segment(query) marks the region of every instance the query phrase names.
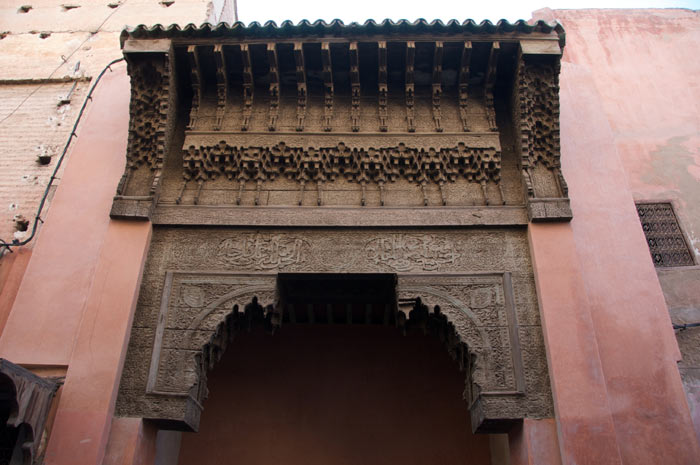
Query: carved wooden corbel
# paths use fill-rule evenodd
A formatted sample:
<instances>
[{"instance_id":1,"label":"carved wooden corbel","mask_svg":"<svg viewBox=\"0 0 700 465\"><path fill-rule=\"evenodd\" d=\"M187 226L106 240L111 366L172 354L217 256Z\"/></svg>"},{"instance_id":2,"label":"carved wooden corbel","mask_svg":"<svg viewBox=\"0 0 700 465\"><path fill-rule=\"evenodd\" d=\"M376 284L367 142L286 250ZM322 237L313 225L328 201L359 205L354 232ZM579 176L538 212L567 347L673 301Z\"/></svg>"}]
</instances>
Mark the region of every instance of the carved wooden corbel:
<instances>
[{"instance_id":1,"label":"carved wooden corbel","mask_svg":"<svg viewBox=\"0 0 700 465\"><path fill-rule=\"evenodd\" d=\"M442 118L440 105L440 101L442 93L442 69L443 47L443 42L437 41L435 44L433 67L432 92L432 104L433 120L435 125L435 129L438 133L443 131L441 120Z\"/></svg>"},{"instance_id":2,"label":"carved wooden corbel","mask_svg":"<svg viewBox=\"0 0 700 465\"><path fill-rule=\"evenodd\" d=\"M465 40L461 58L459 78L459 102L460 116L464 132L469 131L468 114L467 110L468 106L470 66L472 47L471 41L466 41Z\"/></svg>"},{"instance_id":3,"label":"carved wooden corbel","mask_svg":"<svg viewBox=\"0 0 700 465\"><path fill-rule=\"evenodd\" d=\"M256 147L251 147L241 150L238 175L239 189L235 204L240 205L242 200L242 195L247 182L252 180L256 182L256 193L254 201L254 205L260 205L260 197L262 185L266 178L266 171L269 171L269 168L265 166L262 150Z\"/></svg>"},{"instance_id":4,"label":"carved wooden corbel","mask_svg":"<svg viewBox=\"0 0 700 465\"><path fill-rule=\"evenodd\" d=\"M294 55L296 66L297 90L297 105L296 118L297 120L296 131L303 131L306 113L307 99L307 90L306 75L304 55L302 42L294 42Z\"/></svg>"},{"instance_id":5,"label":"carved wooden corbel","mask_svg":"<svg viewBox=\"0 0 700 465\"><path fill-rule=\"evenodd\" d=\"M124 46L124 53L127 64L127 71L131 79L131 98L129 110L130 116L126 158L126 167L118 185L110 213L111 218L149 220L159 193L163 167L165 158L170 149L173 133L177 96L172 69L172 45L169 40L135 41L127 40Z\"/></svg>"},{"instance_id":6,"label":"carved wooden corbel","mask_svg":"<svg viewBox=\"0 0 700 465\"><path fill-rule=\"evenodd\" d=\"M216 44L214 47L214 55L216 67L217 97L216 118L214 130L221 130L226 108L228 91L228 78L226 61L222 44Z\"/></svg>"},{"instance_id":7,"label":"carved wooden corbel","mask_svg":"<svg viewBox=\"0 0 700 465\"><path fill-rule=\"evenodd\" d=\"M243 116L241 128L242 131L248 131L250 124L250 120L252 116L252 112L254 91L254 85L252 69L252 63L248 44L242 44L240 45L243 67Z\"/></svg>"},{"instance_id":8,"label":"carved wooden corbel","mask_svg":"<svg viewBox=\"0 0 700 465\"><path fill-rule=\"evenodd\" d=\"M561 50L555 41L545 47L538 43L522 39L516 68L514 118L515 127L518 135L520 155L519 160L530 221L568 221L572 218L567 185L561 171L559 131L559 101L558 97Z\"/></svg>"},{"instance_id":9,"label":"carved wooden corbel","mask_svg":"<svg viewBox=\"0 0 700 465\"><path fill-rule=\"evenodd\" d=\"M334 88L332 72L332 65L330 47L329 42L323 42L321 48L321 54L323 70L324 88L324 115L323 130L327 132L332 130L333 106L334 92Z\"/></svg>"},{"instance_id":10,"label":"carved wooden corbel","mask_svg":"<svg viewBox=\"0 0 700 465\"><path fill-rule=\"evenodd\" d=\"M415 132L415 90L414 77L415 55L415 42L409 40L406 44L406 60L405 83L405 94L406 110L407 132Z\"/></svg>"},{"instance_id":11,"label":"carved wooden corbel","mask_svg":"<svg viewBox=\"0 0 700 465\"><path fill-rule=\"evenodd\" d=\"M306 182L316 182L317 190L317 206L322 205L322 199L323 185L326 179L326 174L329 170L328 161L323 159L321 151L316 149L311 148L301 152L298 166L297 179L300 185L300 196L298 201L298 205L302 206Z\"/></svg>"},{"instance_id":12,"label":"carved wooden corbel","mask_svg":"<svg viewBox=\"0 0 700 465\"><path fill-rule=\"evenodd\" d=\"M280 92L280 80L276 44L277 43L271 42L267 44L267 52L270 71L269 97L270 101L268 129L271 131L275 131L279 114Z\"/></svg>"},{"instance_id":13,"label":"carved wooden corbel","mask_svg":"<svg viewBox=\"0 0 700 465\"><path fill-rule=\"evenodd\" d=\"M359 132L360 102L361 89L360 86L359 59L358 46L357 42L352 42L349 44L350 64L351 94L351 128L353 132Z\"/></svg>"},{"instance_id":14,"label":"carved wooden corbel","mask_svg":"<svg viewBox=\"0 0 700 465\"><path fill-rule=\"evenodd\" d=\"M498 58L500 50L500 46L499 42L493 42L489 56L487 72L485 82L485 88L484 92L485 96L485 103L488 123L490 131L497 131L496 116L494 105L494 87L495 87Z\"/></svg>"},{"instance_id":15,"label":"carved wooden corbel","mask_svg":"<svg viewBox=\"0 0 700 465\"><path fill-rule=\"evenodd\" d=\"M194 129L197 123L198 114L201 103L202 83L202 77L197 50L197 46L191 44L187 49L187 54L190 65L191 77L191 85L193 94L189 122L186 129Z\"/></svg>"},{"instance_id":16,"label":"carved wooden corbel","mask_svg":"<svg viewBox=\"0 0 700 465\"><path fill-rule=\"evenodd\" d=\"M388 95L387 74L387 46L386 41L378 41L378 84L379 128L381 132L386 132L388 128L387 123L388 116L387 105Z\"/></svg>"}]
</instances>

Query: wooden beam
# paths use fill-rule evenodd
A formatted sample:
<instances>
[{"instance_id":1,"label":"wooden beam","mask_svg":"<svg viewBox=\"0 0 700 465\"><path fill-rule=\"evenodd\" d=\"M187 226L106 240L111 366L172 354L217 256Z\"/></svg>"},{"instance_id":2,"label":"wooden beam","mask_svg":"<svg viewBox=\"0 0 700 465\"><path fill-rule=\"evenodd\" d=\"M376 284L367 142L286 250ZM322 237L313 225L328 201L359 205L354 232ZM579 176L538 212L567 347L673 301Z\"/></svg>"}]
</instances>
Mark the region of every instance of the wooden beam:
<instances>
[{"instance_id":1,"label":"wooden beam","mask_svg":"<svg viewBox=\"0 0 700 465\"><path fill-rule=\"evenodd\" d=\"M381 132L386 132L388 128L387 124L388 116L387 106L388 92L387 75L388 77L387 62L387 45L386 41L378 41L378 94L379 116L379 128Z\"/></svg>"},{"instance_id":2,"label":"wooden beam","mask_svg":"<svg viewBox=\"0 0 700 465\"><path fill-rule=\"evenodd\" d=\"M359 131L360 103L361 88L360 87L359 61L358 46L358 42L352 42L349 44L350 66L351 92L351 128L353 132Z\"/></svg>"},{"instance_id":3,"label":"wooden beam","mask_svg":"<svg viewBox=\"0 0 700 465\"><path fill-rule=\"evenodd\" d=\"M468 94L469 88L470 66L472 47L471 41L465 41L462 51L459 78L459 100L460 116L463 128L465 132L470 130L469 126L467 109L468 107Z\"/></svg>"},{"instance_id":4,"label":"wooden beam","mask_svg":"<svg viewBox=\"0 0 700 465\"><path fill-rule=\"evenodd\" d=\"M269 96L270 101L268 127L269 131L275 131L279 114L280 92L280 82L278 62L277 56L276 43L272 42L267 44L267 51L270 73Z\"/></svg>"},{"instance_id":5,"label":"wooden beam","mask_svg":"<svg viewBox=\"0 0 700 465\"><path fill-rule=\"evenodd\" d=\"M188 60L190 64L191 80L191 85L193 93L189 121L187 127L189 130L194 129L197 123L199 109L201 104L202 82L202 75L197 50L197 46L191 44L187 49Z\"/></svg>"},{"instance_id":6,"label":"wooden beam","mask_svg":"<svg viewBox=\"0 0 700 465\"><path fill-rule=\"evenodd\" d=\"M294 55L296 66L297 88L297 122L296 131L303 131L304 127L304 122L306 114L307 96L307 88L305 68L303 46L303 42L294 42Z\"/></svg>"},{"instance_id":7,"label":"wooden beam","mask_svg":"<svg viewBox=\"0 0 700 465\"><path fill-rule=\"evenodd\" d=\"M227 101L228 85L228 78L226 62L222 43L214 45L214 54L216 66L217 94L217 101L216 120L214 130L220 130L224 119Z\"/></svg>"},{"instance_id":8,"label":"wooden beam","mask_svg":"<svg viewBox=\"0 0 700 465\"><path fill-rule=\"evenodd\" d=\"M406 117L408 132L415 132L415 85L414 81L415 49L415 42L409 40L406 44L406 62L405 85Z\"/></svg>"},{"instance_id":9,"label":"wooden beam","mask_svg":"<svg viewBox=\"0 0 700 465\"><path fill-rule=\"evenodd\" d=\"M493 42L489 56L488 65L485 82L485 102L488 122L490 131L497 131L496 117L494 103L494 91L496 79L498 58L500 49L500 45L499 42Z\"/></svg>"},{"instance_id":10,"label":"wooden beam","mask_svg":"<svg viewBox=\"0 0 700 465\"><path fill-rule=\"evenodd\" d=\"M334 89L332 71L332 64L330 46L330 42L322 42L321 51L322 64L323 68L324 90L324 116L323 131L332 131L333 104L334 94Z\"/></svg>"},{"instance_id":11,"label":"wooden beam","mask_svg":"<svg viewBox=\"0 0 700 465\"><path fill-rule=\"evenodd\" d=\"M242 57L243 69L242 78L243 76L243 117L241 130L246 132L249 128L250 120L252 116L252 112L254 89L254 85L252 67L252 63L248 44L241 44L240 47Z\"/></svg>"},{"instance_id":12,"label":"wooden beam","mask_svg":"<svg viewBox=\"0 0 700 465\"><path fill-rule=\"evenodd\" d=\"M443 128L441 122L441 107L440 109L441 102L442 88L441 84L442 74L443 46L443 41L436 41L435 45L433 67L432 94L432 108L434 125L437 132L442 132Z\"/></svg>"}]
</instances>

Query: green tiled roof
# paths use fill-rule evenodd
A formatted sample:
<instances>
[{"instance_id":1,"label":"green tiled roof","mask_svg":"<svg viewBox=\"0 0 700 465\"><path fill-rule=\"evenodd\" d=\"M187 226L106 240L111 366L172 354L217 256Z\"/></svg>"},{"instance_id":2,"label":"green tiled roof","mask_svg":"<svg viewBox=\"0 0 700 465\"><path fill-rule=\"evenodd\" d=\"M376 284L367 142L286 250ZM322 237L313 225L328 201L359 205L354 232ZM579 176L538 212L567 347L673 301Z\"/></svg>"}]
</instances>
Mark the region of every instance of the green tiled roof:
<instances>
[{"instance_id":1,"label":"green tiled roof","mask_svg":"<svg viewBox=\"0 0 700 465\"><path fill-rule=\"evenodd\" d=\"M176 24L165 26L158 24L153 26L139 25L135 27L127 27L121 34L121 44L128 38L141 39L190 38L282 39L287 38L320 37L355 37L359 36L419 34L454 35L469 35L515 33L528 34L532 33L557 34L561 45L564 45L565 33L561 23L549 24L540 19L532 24L522 20L512 23L503 19L494 24L487 20L477 23L471 19L460 22L452 19L446 23L436 20L429 22L421 18L413 22L405 20L393 21L388 19L378 22L370 19L361 24L354 22L346 25L340 20L336 19L330 22L319 20L313 22L303 20L296 24L290 21L283 21L279 27L274 21L269 21L262 25L256 21L246 25L240 21L230 25L226 23L213 24L205 23L200 26L189 24L183 27Z\"/></svg>"}]
</instances>

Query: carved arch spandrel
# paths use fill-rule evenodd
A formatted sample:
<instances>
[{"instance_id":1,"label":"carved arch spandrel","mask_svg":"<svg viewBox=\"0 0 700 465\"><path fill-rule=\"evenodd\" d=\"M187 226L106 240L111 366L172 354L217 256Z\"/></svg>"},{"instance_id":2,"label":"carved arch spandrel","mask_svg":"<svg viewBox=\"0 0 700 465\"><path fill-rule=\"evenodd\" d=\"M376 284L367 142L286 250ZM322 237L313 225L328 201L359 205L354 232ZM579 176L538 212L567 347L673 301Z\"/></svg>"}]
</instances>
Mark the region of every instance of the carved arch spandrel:
<instances>
[{"instance_id":1,"label":"carved arch spandrel","mask_svg":"<svg viewBox=\"0 0 700 465\"><path fill-rule=\"evenodd\" d=\"M447 324L454 328L455 333L461 343L465 344L469 348L469 352L476 358L472 368L471 382L476 386L476 390L472 389L471 392L477 392L484 389L487 384L487 367L490 363L490 357L491 345L487 334L481 329L482 325L477 316L465 305L454 297L446 293L428 286L400 286L397 294L399 302L412 300L419 298L426 305L433 316L436 306L445 318ZM470 397L467 401L471 404L474 399Z\"/></svg>"},{"instance_id":2,"label":"carved arch spandrel","mask_svg":"<svg viewBox=\"0 0 700 465\"><path fill-rule=\"evenodd\" d=\"M256 296L262 299L275 300L276 286L276 274L245 275L221 274L193 274L174 272L167 272L166 274L159 318L154 343L146 390L147 394L182 396L187 394L195 380L194 354L218 332L222 320L236 307L245 305ZM205 285L214 297L206 302L201 292L192 295L191 289L201 290ZM216 313L222 316L212 321L211 316Z\"/></svg>"},{"instance_id":3,"label":"carved arch spandrel","mask_svg":"<svg viewBox=\"0 0 700 465\"><path fill-rule=\"evenodd\" d=\"M196 431L207 394L207 374L220 359L237 332L250 330L255 325L264 325L271 333L280 327L284 316L279 298L276 273L247 273L167 272L145 396L152 402L169 407L162 410L151 409L148 418L161 422L162 427ZM464 397L471 413L474 431L485 431L481 426L486 420L490 432L496 430L503 418L498 409L512 401L511 397L525 395L517 381L516 366L507 362L514 353L513 339L493 336L511 331L511 320L505 316L508 300L506 288L511 286L503 273L468 275L397 275L397 303L392 320L400 331L421 331L439 338L465 375ZM483 400L485 396L495 396L495 400ZM505 373L500 381L495 373Z\"/></svg>"}]
</instances>

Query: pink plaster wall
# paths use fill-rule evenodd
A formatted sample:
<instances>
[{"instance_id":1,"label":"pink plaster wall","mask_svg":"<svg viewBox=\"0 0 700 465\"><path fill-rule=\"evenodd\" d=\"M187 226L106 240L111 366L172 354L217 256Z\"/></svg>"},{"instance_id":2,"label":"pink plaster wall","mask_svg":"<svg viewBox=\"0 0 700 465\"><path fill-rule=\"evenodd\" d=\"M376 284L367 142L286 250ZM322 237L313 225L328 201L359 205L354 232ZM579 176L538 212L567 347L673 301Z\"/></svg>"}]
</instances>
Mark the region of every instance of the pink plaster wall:
<instances>
[{"instance_id":1,"label":"pink plaster wall","mask_svg":"<svg viewBox=\"0 0 700 465\"><path fill-rule=\"evenodd\" d=\"M606 110L614 106L601 91L590 68L567 60L562 64L561 87L561 133L563 170L569 184L574 218L570 225L531 225L530 237L554 394L563 463L694 464L700 455L676 363L680 355L666 306L639 222L614 131L608 121ZM575 38L567 44L567 58L579 52ZM604 11L598 33L624 36L622 32L600 31L606 27ZM577 378L588 372L588 381L574 386L569 377ZM621 87L616 90L622 95L637 97L637 93ZM583 435L579 436L580 429L593 434L595 445ZM620 51L610 50L612 61Z\"/></svg>"},{"instance_id":2,"label":"pink plaster wall","mask_svg":"<svg viewBox=\"0 0 700 465\"><path fill-rule=\"evenodd\" d=\"M609 133L623 168L617 171L618 182L626 180L634 201L671 201L698 263L700 240L700 107L700 62L697 58L700 47L700 12L680 9L610 10L544 10L536 11L533 17L560 21L566 30L567 44L563 60L586 70L599 97L600 116L609 122ZM677 324L700 322L700 266L672 269L656 269L672 321ZM700 328L676 334L682 358L679 365L696 429L696 437L700 440Z\"/></svg>"},{"instance_id":3,"label":"pink plaster wall","mask_svg":"<svg viewBox=\"0 0 700 465\"><path fill-rule=\"evenodd\" d=\"M127 135L129 92L129 83L124 64L118 64L113 73L108 73L103 80L85 114L72 149L71 157L35 245L32 258L28 266L0 341L0 355L18 364L39 365L68 365L79 325L82 317L109 223L109 208L124 166Z\"/></svg>"},{"instance_id":4,"label":"pink plaster wall","mask_svg":"<svg viewBox=\"0 0 700 465\"><path fill-rule=\"evenodd\" d=\"M149 222L110 221L109 214L113 195L124 167L128 124L129 82L124 65L116 65L101 81L84 117L72 153L25 272L0 341L0 356L40 371L46 367L68 367L45 457L45 464L101 464L104 455L142 271L150 239L151 227Z\"/></svg>"},{"instance_id":5,"label":"pink plaster wall","mask_svg":"<svg viewBox=\"0 0 700 465\"><path fill-rule=\"evenodd\" d=\"M557 440L556 423L554 419L549 418L547 419L524 419L523 423L509 433L510 465L537 465L541 464L554 465L561 465L561 457Z\"/></svg>"},{"instance_id":6,"label":"pink plaster wall","mask_svg":"<svg viewBox=\"0 0 700 465\"><path fill-rule=\"evenodd\" d=\"M155 461L156 451L155 447L156 441L157 429L152 425L145 422L140 418L117 417L112 420L110 439L107 446L104 460L101 465L153 465Z\"/></svg>"},{"instance_id":7,"label":"pink plaster wall","mask_svg":"<svg viewBox=\"0 0 700 465\"><path fill-rule=\"evenodd\" d=\"M534 18L555 19L562 23L566 31L566 44L563 61L587 67L592 81L600 97L601 110L610 124L612 137L619 154L630 189L635 200L670 199L677 201L678 212L695 247L695 253L700 254L700 169L700 63L697 57L700 49L700 11L676 9L556 10L545 9L534 13Z\"/></svg>"}]
</instances>

